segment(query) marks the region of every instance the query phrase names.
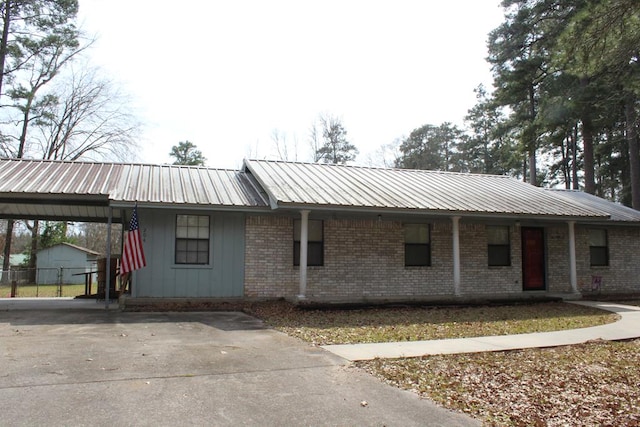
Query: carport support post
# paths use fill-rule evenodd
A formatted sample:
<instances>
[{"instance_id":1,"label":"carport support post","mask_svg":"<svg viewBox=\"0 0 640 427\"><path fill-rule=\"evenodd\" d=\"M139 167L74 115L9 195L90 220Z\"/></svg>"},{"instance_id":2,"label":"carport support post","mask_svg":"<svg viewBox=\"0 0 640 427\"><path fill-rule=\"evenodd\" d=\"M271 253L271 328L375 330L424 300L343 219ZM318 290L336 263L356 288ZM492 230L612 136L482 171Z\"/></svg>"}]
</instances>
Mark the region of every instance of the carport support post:
<instances>
[{"instance_id":1,"label":"carport support post","mask_svg":"<svg viewBox=\"0 0 640 427\"><path fill-rule=\"evenodd\" d=\"M112 222L113 208L109 206L109 210L107 226L107 236L106 259L106 270L105 297L105 309L109 309L109 297L110 299L109 291L111 279L111 270L110 266L111 260L111 230Z\"/></svg>"},{"instance_id":2,"label":"carport support post","mask_svg":"<svg viewBox=\"0 0 640 427\"><path fill-rule=\"evenodd\" d=\"M301 224L300 247L300 263L299 261L300 277L299 292L298 299L302 300L306 298L307 274L308 245L308 224L309 210L301 210Z\"/></svg>"},{"instance_id":3,"label":"carport support post","mask_svg":"<svg viewBox=\"0 0 640 427\"><path fill-rule=\"evenodd\" d=\"M576 252L575 241L575 221L568 221L568 229L569 251L569 258L570 280L571 289L572 293L578 293L577 282Z\"/></svg>"},{"instance_id":4,"label":"carport support post","mask_svg":"<svg viewBox=\"0 0 640 427\"><path fill-rule=\"evenodd\" d=\"M460 257L459 234L459 224L460 216L455 216L451 218L452 220L453 249L453 272L454 292L455 296L461 296L460 285Z\"/></svg>"}]
</instances>

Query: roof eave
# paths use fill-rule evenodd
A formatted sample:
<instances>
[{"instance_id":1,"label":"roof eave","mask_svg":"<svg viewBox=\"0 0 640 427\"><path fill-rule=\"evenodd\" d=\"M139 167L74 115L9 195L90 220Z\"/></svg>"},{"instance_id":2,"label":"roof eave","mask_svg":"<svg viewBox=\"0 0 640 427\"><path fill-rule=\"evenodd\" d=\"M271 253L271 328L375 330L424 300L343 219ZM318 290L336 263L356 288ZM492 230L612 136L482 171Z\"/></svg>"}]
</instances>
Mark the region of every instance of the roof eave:
<instances>
[{"instance_id":1,"label":"roof eave","mask_svg":"<svg viewBox=\"0 0 640 427\"><path fill-rule=\"evenodd\" d=\"M278 209L283 210L308 210L326 212L355 213L379 215L419 215L433 217L453 217L457 216L461 217L483 219L541 220L557 221L598 222L609 223L609 216L604 215L598 216L575 216L529 213L507 212L458 211L436 210L413 208L379 207L321 205L313 204L295 203L277 202Z\"/></svg>"},{"instance_id":2,"label":"roof eave","mask_svg":"<svg viewBox=\"0 0 640 427\"><path fill-rule=\"evenodd\" d=\"M193 204L185 203L148 202L147 201L114 201L109 205L115 209L130 209L137 205L138 208L170 209L199 210L208 210L238 212L271 212L269 206L230 205Z\"/></svg>"}]
</instances>

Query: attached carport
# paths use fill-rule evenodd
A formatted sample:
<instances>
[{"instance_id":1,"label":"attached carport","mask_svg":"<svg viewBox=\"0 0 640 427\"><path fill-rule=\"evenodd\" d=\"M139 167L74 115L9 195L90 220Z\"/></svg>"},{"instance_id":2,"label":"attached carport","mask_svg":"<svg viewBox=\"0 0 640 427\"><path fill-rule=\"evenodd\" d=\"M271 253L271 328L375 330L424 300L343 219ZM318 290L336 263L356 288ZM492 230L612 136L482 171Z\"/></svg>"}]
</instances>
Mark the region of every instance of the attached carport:
<instances>
[{"instance_id":1,"label":"attached carport","mask_svg":"<svg viewBox=\"0 0 640 427\"><path fill-rule=\"evenodd\" d=\"M134 206L166 212L188 211L245 212L269 211L268 198L250 175L242 171L168 165L75 162L19 159L0 159L0 219L47 220L106 223L110 232L112 223L126 224ZM110 263L111 234L105 243L107 263ZM106 301L108 306L109 297L107 289ZM107 275L111 271L107 264Z\"/></svg>"},{"instance_id":2,"label":"attached carport","mask_svg":"<svg viewBox=\"0 0 640 427\"><path fill-rule=\"evenodd\" d=\"M111 206L110 189L119 179L121 172L119 165L111 164L41 161L17 159L2 159L0 163L0 219L15 220L38 220L106 223L108 232L105 248L107 264L106 275L106 283L110 283L111 237L111 223L122 223L126 213L126 209L115 209ZM105 299L107 307L109 302L109 286L105 286Z\"/></svg>"}]
</instances>

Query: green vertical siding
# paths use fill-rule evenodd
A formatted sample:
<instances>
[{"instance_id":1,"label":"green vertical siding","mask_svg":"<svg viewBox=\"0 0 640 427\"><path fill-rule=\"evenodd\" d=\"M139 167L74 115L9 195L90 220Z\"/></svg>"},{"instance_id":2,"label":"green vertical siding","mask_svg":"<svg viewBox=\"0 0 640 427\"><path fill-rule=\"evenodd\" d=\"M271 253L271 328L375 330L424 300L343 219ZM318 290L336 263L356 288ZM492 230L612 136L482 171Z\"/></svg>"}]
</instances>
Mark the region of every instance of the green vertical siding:
<instances>
[{"instance_id":1,"label":"green vertical siding","mask_svg":"<svg viewBox=\"0 0 640 427\"><path fill-rule=\"evenodd\" d=\"M200 211L157 210L139 209L139 220L144 242L144 248L148 266L135 272L133 277L132 296L161 298L190 297L196 298L211 297L239 297L244 295L244 269L245 219L244 214ZM210 265L178 265L174 264L175 254L175 219L178 214L210 215Z\"/></svg>"}]
</instances>

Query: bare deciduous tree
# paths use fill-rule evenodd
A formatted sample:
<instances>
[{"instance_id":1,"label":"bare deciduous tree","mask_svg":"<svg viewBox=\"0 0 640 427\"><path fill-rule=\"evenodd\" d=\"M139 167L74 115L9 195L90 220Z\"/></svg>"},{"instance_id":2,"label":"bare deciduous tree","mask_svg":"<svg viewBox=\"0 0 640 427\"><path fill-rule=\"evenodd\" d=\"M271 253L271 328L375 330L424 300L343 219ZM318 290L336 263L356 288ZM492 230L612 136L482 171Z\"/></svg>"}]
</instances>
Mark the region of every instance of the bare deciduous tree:
<instances>
[{"instance_id":1,"label":"bare deciduous tree","mask_svg":"<svg viewBox=\"0 0 640 427\"><path fill-rule=\"evenodd\" d=\"M36 122L38 134L35 138L41 149L43 158L70 160L86 159L93 160L116 159L123 161L131 159L132 151L136 146L135 137L139 134L140 125L128 107L128 100L111 81L100 76L99 71L94 68L82 67L78 70L71 68L69 75L59 83L49 95L53 99L44 113Z\"/></svg>"},{"instance_id":2,"label":"bare deciduous tree","mask_svg":"<svg viewBox=\"0 0 640 427\"><path fill-rule=\"evenodd\" d=\"M273 143L275 147L276 153L278 160L287 161L297 161L297 140L294 136L293 145L291 145L287 139L287 135L285 132L274 129L271 134L271 138Z\"/></svg>"}]
</instances>

